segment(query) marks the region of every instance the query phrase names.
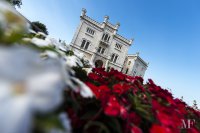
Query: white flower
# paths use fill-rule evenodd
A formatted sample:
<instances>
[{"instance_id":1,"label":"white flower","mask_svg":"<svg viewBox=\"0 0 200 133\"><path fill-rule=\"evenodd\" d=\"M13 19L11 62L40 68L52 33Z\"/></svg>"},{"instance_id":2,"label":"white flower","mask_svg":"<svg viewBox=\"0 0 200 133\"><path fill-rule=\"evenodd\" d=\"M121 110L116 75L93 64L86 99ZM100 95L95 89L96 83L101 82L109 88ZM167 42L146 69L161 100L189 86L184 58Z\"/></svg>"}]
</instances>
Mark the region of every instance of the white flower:
<instances>
[{"instance_id":1,"label":"white flower","mask_svg":"<svg viewBox=\"0 0 200 133\"><path fill-rule=\"evenodd\" d=\"M83 68L83 71L84 69L87 73L87 74L91 73L93 68Z\"/></svg>"},{"instance_id":2,"label":"white flower","mask_svg":"<svg viewBox=\"0 0 200 133\"><path fill-rule=\"evenodd\" d=\"M47 57L52 58L59 59L59 57L58 53L57 53L53 51L47 50L45 52L41 53L41 57Z\"/></svg>"},{"instance_id":3,"label":"white flower","mask_svg":"<svg viewBox=\"0 0 200 133\"><path fill-rule=\"evenodd\" d=\"M44 37L48 37L47 36L45 33L41 32L37 32L36 35L40 35Z\"/></svg>"},{"instance_id":4,"label":"white flower","mask_svg":"<svg viewBox=\"0 0 200 133\"><path fill-rule=\"evenodd\" d=\"M74 54L78 57L82 59L83 57L84 59L84 54L82 52L75 50L73 50Z\"/></svg>"},{"instance_id":5,"label":"white flower","mask_svg":"<svg viewBox=\"0 0 200 133\"><path fill-rule=\"evenodd\" d=\"M32 43L40 47L49 47L47 46L56 47L58 50L58 47L60 44L57 40L48 36L41 32L37 32L39 33L36 33L36 37L33 37L31 40ZM41 39L37 37L39 35L40 37L40 35L46 39Z\"/></svg>"},{"instance_id":6,"label":"white flower","mask_svg":"<svg viewBox=\"0 0 200 133\"><path fill-rule=\"evenodd\" d=\"M64 60L66 64L67 65L71 67L73 67L78 66L83 67L83 65L81 61L78 57L74 56L66 56L65 55Z\"/></svg>"},{"instance_id":7,"label":"white flower","mask_svg":"<svg viewBox=\"0 0 200 133\"><path fill-rule=\"evenodd\" d=\"M62 95L64 87L66 83L66 75L64 75L63 67L59 60L54 59L42 60L37 52L33 51L30 49L20 46L14 46L12 47L0 47L0 100L0 131L8 133L25 133L29 132L31 124L31 120L33 113L37 112L44 113L53 111L57 107L59 106L62 101Z\"/></svg>"},{"instance_id":8,"label":"white flower","mask_svg":"<svg viewBox=\"0 0 200 133\"><path fill-rule=\"evenodd\" d=\"M77 84L77 88L76 86L75 91L80 93L81 95L82 96L88 98L89 97L93 97L94 96L93 93L90 88L83 83L83 82L76 78L73 78L73 79Z\"/></svg>"},{"instance_id":9,"label":"white flower","mask_svg":"<svg viewBox=\"0 0 200 133\"><path fill-rule=\"evenodd\" d=\"M1 87L1 92L3 91L3 96L1 93L0 101L0 109L0 131L3 133L23 133L30 132L31 122L32 117L32 113L29 106L29 100L27 96L18 96L16 95L14 99L13 96L15 93L11 91L11 85L5 85L5 82L3 82L1 82L0 89ZM4 84L4 86L2 86L2 83Z\"/></svg>"},{"instance_id":10,"label":"white flower","mask_svg":"<svg viewBox=\"0 0 200 133\"><path fill-rule=\"evenodd\" d=\"M66 131L65 133L71 133L71 129L72 131L71 126L71 121L69 119L68 115L66 113L62 113L59 115L60 121L61 119L62 124L64 127Z\"/></svg>"},{"instance_id":11,"label":"white flower","mask_svg":"<svg viewBox=\"0 0 200 133\"><path fill-rule=\"evenodd\" d=\"M60 44L56 39L49 36L48 36L44 39L49 42L49 45L57 48Z\"/></svg>"},{"instance_id":12,"label":"white flower","mask_svg":"<svg viewBox=\"0 0 200 133\"><path fill-rule=\"evenodd\" d=\"M36 45L40 47L45 47L50 46L51 43L52 42L47 39L47 40L40 39L35 37L31 39L31 42Z\"/></svg>"},{"instance_id":13,"label":"white flower","mask_svg":"<svg viewBox=\"0 0 200 133\"><path fill-rule=\"evenodd\" d=\"M33 30L29 28L29 30L28 28L29 33L36 34L34 35L38 34Z\"/></svg>"}]
</instances>

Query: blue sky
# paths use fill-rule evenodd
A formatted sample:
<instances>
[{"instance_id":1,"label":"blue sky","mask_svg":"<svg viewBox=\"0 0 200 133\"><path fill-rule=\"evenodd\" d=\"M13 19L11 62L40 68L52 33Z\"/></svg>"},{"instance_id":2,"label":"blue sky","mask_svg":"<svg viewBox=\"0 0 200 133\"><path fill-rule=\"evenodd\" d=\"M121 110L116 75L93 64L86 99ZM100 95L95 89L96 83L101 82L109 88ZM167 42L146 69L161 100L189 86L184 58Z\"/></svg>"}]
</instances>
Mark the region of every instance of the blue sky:
<instances>
[{"instance_id":1,"label":"blue sky","mask_svg":"<svg viewBox=\"0 0 200 133\"><path fill-rule=\"evenodd\" d=\"M133 53L140 52L140 56L146 61L150 63L149 67L145 75L145 79L152 78L156 83L164 88L170 88L175 97L179 98L183 96L186 102L191 105L195 99L200 106L200 77L200 15L199 0L23 0L23 5L19 11L31 21L40 21L46 25L51 36L57 38L64 40L69 44L79 23L79 18L82 8L87 8L87 15L100 22L102 22L105 15L110 15L110 22L115 23L120 22L121 24L119 31L120 34L128 38L134 38L134 43L130 48L129 53Z\"/></svg>"}]
</instances>

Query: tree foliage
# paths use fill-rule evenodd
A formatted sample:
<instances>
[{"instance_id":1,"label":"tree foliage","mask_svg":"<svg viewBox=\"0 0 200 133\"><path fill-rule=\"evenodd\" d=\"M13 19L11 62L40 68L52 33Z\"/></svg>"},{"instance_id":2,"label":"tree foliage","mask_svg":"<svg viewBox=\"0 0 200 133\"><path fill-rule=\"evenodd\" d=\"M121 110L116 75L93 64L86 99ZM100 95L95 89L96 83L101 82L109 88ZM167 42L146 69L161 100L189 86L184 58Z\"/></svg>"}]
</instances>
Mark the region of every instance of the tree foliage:
<instances>
[{"instance_id":1,"label":"tree foliage","mask_svg":"<svg viewBox=\"0 0 200 133\"><path fill-rule=\"evenodd\" d=\"M193 108L197 110L198 110L198 106L196 100L194 100L193 103Z\"/></svg>"},{"instance_id":2,"label":"tree foliage","mask_svg":"<svg viewBox=\"0 0 200 133\"><path fill-rule=\"evenodd\" d=\"M15 6L16 6L20 7L22 4L22 0L5 0L8 2Z\"/></svg>"},{"instance_id":3,"label":"tree foliage","mask_svg":"<svg viewBox=\"0 0 200 133\"><path fill-rule=\"evenodd\" d=\"M42 32L46 34L47 35L48 35L48 31L46 25L45 25L42 23L38 21L34 22L32 22L32 29L37 32Z\"/></svg>"}]
</instances>

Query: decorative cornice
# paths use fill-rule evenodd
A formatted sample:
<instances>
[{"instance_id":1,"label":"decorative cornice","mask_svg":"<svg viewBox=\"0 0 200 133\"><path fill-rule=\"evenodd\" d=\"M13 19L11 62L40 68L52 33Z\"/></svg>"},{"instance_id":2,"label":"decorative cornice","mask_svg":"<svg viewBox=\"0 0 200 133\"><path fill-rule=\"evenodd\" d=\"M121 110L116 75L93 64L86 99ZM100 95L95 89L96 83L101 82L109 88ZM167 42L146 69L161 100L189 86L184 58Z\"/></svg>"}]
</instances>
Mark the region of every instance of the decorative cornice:
<instances>
[{"instance_id":1,"label":"decorative cornice","mask_svg":"<svg viewBox=\"0 0 200 133\"><path fill-rule=\"evenodd\" d=\"M118 34L117 34L114 36L121 40L130 45L132 44L132 40L129 40Z\"/></svg>"},{"instance_id":2,"label":"decorative cornice","mask_svg":"<svg viewBox=\"0 0 200 133\"><path fill-rule=\"evenodd\" d=\"M106 25L111 28L115 30L117 30L115 25L114 25L109 22L107 22Z\"/></svg>"},{"instance_id":3,"label":"decorative cornice","mask_svg":"<svg viewBox=\"0 0 200 133\"><path fill-rule=\"evenodd\" d=\"M82 19L86 20L95 25L99 27L100 28L103 28L101 27L102 25L102 24L96 21L85 15L86 16L81 16Z\"/></svg>"}]
</instances>

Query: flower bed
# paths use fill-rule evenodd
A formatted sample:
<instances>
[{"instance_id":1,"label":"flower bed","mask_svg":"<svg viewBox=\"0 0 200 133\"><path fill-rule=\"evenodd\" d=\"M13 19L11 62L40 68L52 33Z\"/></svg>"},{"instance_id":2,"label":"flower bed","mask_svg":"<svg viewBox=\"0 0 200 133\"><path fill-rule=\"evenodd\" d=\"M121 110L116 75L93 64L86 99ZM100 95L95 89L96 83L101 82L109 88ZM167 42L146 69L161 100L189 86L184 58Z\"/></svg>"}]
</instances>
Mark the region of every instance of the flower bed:
<instances>
[{"instance_id":1,"label":"flower bed","mask_svg":"<svg viewBox=\"0 0 200 133\"><path fill-rule=\"evenodd\" d=\"M179 99L173 97L169 91L158 86L150 79L146 84L143 83L143 79L140 77L133 77L125 75L113 69L109 72L105 72L103 68L94 68L92 72L88 75L88 79L83 79L85 82L91 89L95 95L95 98L91 99L84 100L78 96L74 98L76 102L78 107L71 106L67 107L67 111L71 119L74 132L106 132L110 133L114 132L119 133L140 133L144 132L157 133L177 133L181 132L196 133L200 132L200 112L186 105L186 103ZM190 123L187 121L190 120Z\"/></svg>"},{"instance_id":2,"label":"flower bed","mask_svg":"<svg viewBox=\"0 0 200 133\"><path fill-rule=\"evenodd\" d=\"M151 80L144 84L142 77L133 77L125 75L113 69L108 73L102 68L94 68L91 73L87 74L83 69L85 67L91 67L92 63L84 60L83 55L75 51L70 51L70 47L62 44L58 41L42 33L37 33L31 30L24 18L19 15L13 7L0 0L0 93L0 132L5 133L72 133L149 133L196 133L200 132L200 112L188 106L182 100L174 98L171 93L157 85Z\"/></svg>"}]
</instances>

